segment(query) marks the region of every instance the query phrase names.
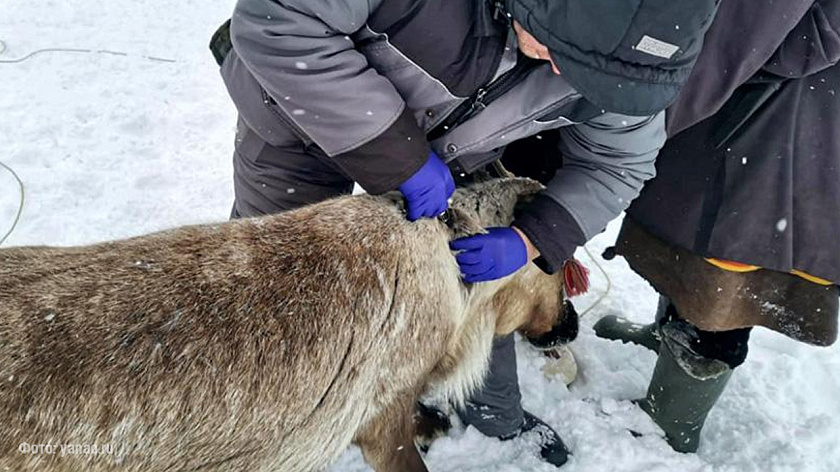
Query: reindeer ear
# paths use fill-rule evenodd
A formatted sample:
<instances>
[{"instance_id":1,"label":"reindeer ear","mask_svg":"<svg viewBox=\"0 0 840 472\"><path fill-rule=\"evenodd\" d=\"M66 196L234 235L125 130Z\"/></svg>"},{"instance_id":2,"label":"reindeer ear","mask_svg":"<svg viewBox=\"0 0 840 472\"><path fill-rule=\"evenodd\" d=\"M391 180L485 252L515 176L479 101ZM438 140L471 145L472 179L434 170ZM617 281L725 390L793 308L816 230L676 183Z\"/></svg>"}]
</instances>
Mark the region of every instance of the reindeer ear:
<instances>
[{"instance_id":1,"label":"reindeer ear","mask_svg":"<svg viewBox=\"0 0 840 472\"><path fill-rule=\"evenodd\" d=\"M534 197L545 188L540 182L527 178L519 177L510 180L512 186L518 197L517 201L528 201L533 200Z\"/></svg>"},{"instance_id":2,"label":"reindeer ear","mask_svg":"<svg viewBox=\"0 0 840 472\"><path fill-rule=\"evenodd\" d=\"M531 193L523 193L518 195L514 208L514 217L516 218L520 216L522 212L538 195L539 191Z\"/></svg>"},{"instance_id":3,"label":"reindeer ear","mask_svg":"<svg viewBox=\"0 0 840 472\"><path fill-rule=\"evenodd\" d=\"M522 209L535 199L538 194L544 189L544 186L538 182L530 179L518 178L513 183L515 187L516 199L514 206L514 215L519 215Z\"/></svg>"},{"instance_id":4,"label":"reindeer ear","mask_svg":"<svg viewBox=\"0 0 840 472\"><path fill-rule=\"evenodd\" d=\"M473 183L481 183L501 179L506 179L515 178L514 174L507 170L499 160L496 160L475 171L471 175Z\"/></svg>"},{"instance_id":5,"label":"reindeer ear","mask_svg":"<svg viewBox=\"0 0 840 472\"><path fill-rule=\"evenodd\" d=\"M459 208L450 208L448 211L449 225L451 233L451 239L456 239L482 233L484 232L484 228L471 216L466 212Z\"/></svg>"}]
</instances>

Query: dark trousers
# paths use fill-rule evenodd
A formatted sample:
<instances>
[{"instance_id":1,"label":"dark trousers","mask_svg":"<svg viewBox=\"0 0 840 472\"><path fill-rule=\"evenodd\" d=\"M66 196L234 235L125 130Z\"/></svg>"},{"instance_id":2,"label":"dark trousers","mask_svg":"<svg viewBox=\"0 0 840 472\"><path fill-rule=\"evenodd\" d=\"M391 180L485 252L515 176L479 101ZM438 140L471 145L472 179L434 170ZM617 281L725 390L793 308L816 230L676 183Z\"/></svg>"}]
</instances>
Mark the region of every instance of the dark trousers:
<instances>
[{"instance_id":1,"label":"dark trousers","mask_svg":"<svg viewBox=\"0 0 840 472\"><path fill-rule=\"evenodd\" d=\"M351 193L354 183L325 155L316 147L304 148L302 143L279 148L267 144L240 120L233 163L235 199L231 218L250 217L281 212L334 197ZM464 410L459 413L464 422L473 426L487 436L501 436L513 433L524 422L517 376L513 334L494 341L489 372L485 380L484 387L469 400ZM521 173L522 162L546 162L556 167L556 146L550 158L540 159L517 159L542 154L529 147L512 146L514 160L510 163ZM557 141L540 139L539 146L544 147Z\"/></svg>"}]
</instances>

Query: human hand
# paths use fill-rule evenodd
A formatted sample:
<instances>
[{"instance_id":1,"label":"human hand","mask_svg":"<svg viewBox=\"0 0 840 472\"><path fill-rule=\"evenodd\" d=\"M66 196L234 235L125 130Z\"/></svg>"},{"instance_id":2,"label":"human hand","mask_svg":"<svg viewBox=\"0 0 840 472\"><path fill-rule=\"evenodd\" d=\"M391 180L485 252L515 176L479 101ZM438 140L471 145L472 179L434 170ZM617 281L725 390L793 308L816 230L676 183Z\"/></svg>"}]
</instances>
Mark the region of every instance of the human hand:
<instances>
[{"instance_id":1,"label":"human hand","mask_svg":"<svg viewBox=\"0 0 840 472\"><path fill-rule=\"evenodd\" d=\"M415 221L424 217L435 217L446 211L448 207L448 201L455 189L454 180L447 165L432 151L427 161L418 171L399 186L399 190L405 197L407 204L407 216L410 221Z\"/></svg>"},{"instance_id":2,"label":"human hand","mask_svg":"<svg viewBox=\"0 0 840 472\"><path fill-rule=\"evenodd\" d=\"M510 227L496 227L487 229L487 233L461 238L450 242L450 249L457 251L456 258L465 282L471 283L494 280L511 274L526 264L529 259L528 245L518 230Z\"/></svg>"}]
</instances>

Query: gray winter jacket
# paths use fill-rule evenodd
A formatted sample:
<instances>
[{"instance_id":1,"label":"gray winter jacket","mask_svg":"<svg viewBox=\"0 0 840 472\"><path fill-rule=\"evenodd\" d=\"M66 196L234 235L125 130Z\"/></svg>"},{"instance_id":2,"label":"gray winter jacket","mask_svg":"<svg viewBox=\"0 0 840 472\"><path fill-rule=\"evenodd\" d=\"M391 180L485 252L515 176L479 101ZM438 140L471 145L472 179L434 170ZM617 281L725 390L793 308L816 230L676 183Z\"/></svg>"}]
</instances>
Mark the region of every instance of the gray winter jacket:
<instances>
[{"instance_id":1,"label":"gray winter jacket","mask_svg":"<svg viewBox=\"0 0 840 472\"><path fill-rule=\"evenodd\" d=\"M505 144L546 130L561 128L560 154L565 164L544 192L515 222L543 253L548 270L555 270L584 242L605 228L638 194L644 182L654 176L654 160L665 139L664 114L642 117L625 116L594 108L560 76L554 75L548 63L533 70L525 79L473 117L428 144L424 136L473 93L515 66L517 55L515 37L508 25L493 21L488 1L480 0L238 0L230 26L233 49L222 64L222 75L243 120L270 145L285 145L295 142L318 146L368 192L377 193L394 189L426 162L429 146L451 165L467 173L499 157Z\"/></svg>"}]
</instances>

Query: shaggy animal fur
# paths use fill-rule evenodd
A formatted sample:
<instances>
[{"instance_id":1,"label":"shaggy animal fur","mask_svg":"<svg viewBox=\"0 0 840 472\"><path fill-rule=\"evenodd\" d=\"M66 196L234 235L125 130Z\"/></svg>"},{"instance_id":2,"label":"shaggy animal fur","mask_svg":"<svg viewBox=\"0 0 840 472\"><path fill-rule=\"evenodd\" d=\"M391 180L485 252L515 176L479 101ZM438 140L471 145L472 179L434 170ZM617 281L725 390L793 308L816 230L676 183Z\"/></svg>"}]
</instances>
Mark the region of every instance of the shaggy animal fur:
<instances>
[{"instance_id":1,"label":"shaggy animal fur","mask_svg":"<svg viewBox=\"0 0 840 472\"><path fill-rule=\"evenodd\" d=\"M434 390L458 403L482 382L494 334L505 334L526 325L530 332L547 332L561 314L562 282L558 276L547 276L531 265L502 280L465 287L447 242L489 226L510 224L516 202L541 189L534 181L504 178L457 191L453 198L454 228L433 219L409 223L394 197L355 196L336 199L278 215L179 229L126 240L76 248L29 247L0 250L0 471L313 471L325 468L354 440L376 471L426 471L413 443L412 415L418 394ZM95 455L23 454L17 449L22 444L110 444L114 454Z\"/></svg>"}]
</instances>

